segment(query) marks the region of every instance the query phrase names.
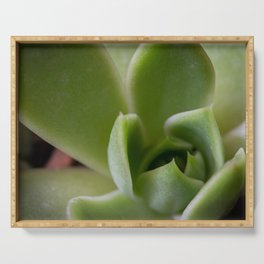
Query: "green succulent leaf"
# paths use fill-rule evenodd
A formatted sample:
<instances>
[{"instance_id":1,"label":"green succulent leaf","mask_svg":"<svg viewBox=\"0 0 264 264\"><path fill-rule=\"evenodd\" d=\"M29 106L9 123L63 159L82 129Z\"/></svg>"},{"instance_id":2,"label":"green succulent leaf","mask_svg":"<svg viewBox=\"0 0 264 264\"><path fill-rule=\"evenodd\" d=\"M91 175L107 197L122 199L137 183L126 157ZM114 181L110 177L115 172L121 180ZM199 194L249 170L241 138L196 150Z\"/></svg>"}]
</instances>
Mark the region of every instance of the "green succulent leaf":
<instances>
[{"instance_id":1,"label":"green succulent leaf","mask_svg":"<svg viewBox=\"0 0 264 264\"><path fill-rule=\"evenodd\" d=\"M245 170L245 154L243 149L240 149L231 161L227 162L222 169L217 172L203 187L200 191L195 197L189 204L183 212L182 219L206 220L207 219L212 220L221 218L231 210L239 197L244 186Z\"/></svg>"},{"instance_id":2,"label":"green succulent leaf","mask_svg":"<svg viewBox=\"0 0 264 264\"><path fill-rule=\"evenodd\" d=\"M143 198L151 208L159 212L164 213L177 213L182 211L188 204L193 198L203 185L201 181L187 177L182 173L174 161L173 159L171 162L163 166L153 170L144 173L140 175L137 181L136 185L136 189L139 195L143 197Z\"/></svg>"},{"instance_id":3,"label":"green succulent leaf","mask_svg":"<svg viewBox=\"0 0 264 264\"><path fill-rule=\"evenodd\" d=\"M166 160L164 160L164 158L166 159L166 156L170 156L168 158L172 157L174 158L178 156L180 156L187 151L191 151L192 150L192 146L188 143L181 140L174 140L172 141L167 138L155 146L149 148L145 148L143 158L141 164L141 171L146 171L152 168L153 167L160 167L156 164L159 163L163 163L167 164Z\"/></svg>"},{"instance_id":4,"label":"green succulent leaf","mask_svg":"<svg viewBox=\"0 0 264 264\"><path fill-rule=\"evenodd\" d=\"M102 196L94 197L76 197L69 201L68 208L69 219L86 220L134 220L138 219L143 220L168 219L172 216L164 214L160 214L152 210L139 200L133 200L118 191L116 191Z\"/></svg>"},{"instance_id":5,"label":"green succulent leaf","mask_svg":"<svg viewBox=\"0 0 264 264\"><path fill-rule=\"evenodd\" d=\"M97 172L82 168L75 168L55 170L43 169L25 169L29 166L21 160L20 165L19 186L20 219L62 219L95 220L172 219L175 214L183 213L181 219L220 219L232 209L243 190L245 178L245 151L239 147L245 147L245 130L242 126L234 128L245 120L245 45L204 45L209 57L200 44L140 44L101 45L83 44L21 44L19 51L19 119L25 126L54 146ZM21 158L27 158L30 152L20 152ZM20 133L24 143L27 143L27 134ZM216 94L214 98L215 75L214 67L216 71ZM229 160L225 165L223 160Z\"/></svg>"},{"instance_id":6,"label":"green succulent leaf","mask_svg":"<svg viewBox=\"0 0 264 264\"><path fill-rule=\"evenodd\" d=\"M181 112L206 106L212 103L214 88L214 70L209 58L203 49L200 45L162 44L143 44L139 46L130 63L127 79L127 91L129 96L130 110L139 114L146 129L148 139L151 144L157 142L164 136L162 128L165 120L172 115Z\"/></svg>"},{"instance_id":7,"label":"green succulent leaf","mask_svg":"<svg viewBox=\"0 0 264 264\"><path fill-rule=\"evenodd\" d=\"M110 177L102 176L87 169L75 168L70 169L61 169L57 170L37 169L21 170L19 177L19 188L20 198L19 200L20 220L28 220L32 219L37 220L45 220L52 219L54 220L67 219L66 208L67 210L67 204L70 199L82 195L87 195L91 196L100 195L110 192L116 189L114 184Z\"/></svg>"},{"instance_id":8,"label":"green succulent leaf","mask_svg":"<svg viewBox=\"0 0 264 264\"><path fill-rule=\"evenodd\" d=\"M108 158L109 166L111 173L112 177L118 188L120 190L124 193L133 198L133 184L137 175L138 175L143 152L144 141L144 137L143 130L141 122L139 118L136 114L126 114L128 115L119 114L114 124L110 137L108 149Z\"/></svg>"},{"instance_id":9,"label":"green succulent leaf","mask_svg":"<svg viewBox=\"0 0 264 264\"><path fill-rule=\"evenodd\" d=\"M125 81L127 73L127 70L132 57L134 54L138 46L138 44L119 44L116 43L112 44L105 44L106 47L108 51L116 65L118 69L120 74L123 81Z\"/></svg>"},{"instance_id":10,"label":"green succulent leaf","mask_svg":"<svg viewBox=\"0 0 264 264\"><path fill-rule=\"evenodd\" d=\"M203 46L205 49L213 64L215 70L216 80L215 94L213 108L221 133L223 134L236 127L245 120L245 85L246 81L245 72L245 44L204 44Z\"/></svg>"},{"instance_id":11,"label":"green succulent leaf","mask_svg":"<svg viewBox=\"0 0 264 264\"><path fill-rule=\"evenodd\" d=\"M51 44L44 45L22 44L20 48L19 87L20 87L19 100L19 109L20 121L38 135L51 144L72 156L72 157L86 165L106 175L109 174L107 162L107 146L112 125L119 111L127 111L122 93L122 83L119 75L109 55L103 45Z\"/></svg>"},{"instance_id":12,"label":"green succulent leaf","mask_svg":"<svg viewBox=\"0 0 264 264\"><path fill-rule=\"evenodd\" d=\"M172 138L181 139L192 144L194 148L201 152L204 159L207 173L207 179L216 171L222 167L224 160L222 141L221 136L216 123L211 107L208 107L181 113L175 115L171 117L166 121L165 126L165 131L168 136L173 140Z\"/></svg>"},{"instance_id":13,"label":"green succulent leaf","mask_svg":"<svg viewBox=\"0 0 264 264\"><path fill-rule=\"evenodd\" d=\"M187 161L184 173L186 175L189 177L203 181L205 181L205 178L206 174L204 161L202 156L200 152L197 152L193 155L188 152Z\"/></svg>"},{"instance_id":14,"label":"green succulent leaf","mask_svg":"<svg viewBox=\"0 0 264 264\"><path fill-rule=\"evenodd\" d=\"M227 133L223 136L223 141L225 153L225 160L228 160L232 158L240 147L245 149L245 131L246 133L245 123L242 123L237 127Z\"/></svg>"}]
</instances>

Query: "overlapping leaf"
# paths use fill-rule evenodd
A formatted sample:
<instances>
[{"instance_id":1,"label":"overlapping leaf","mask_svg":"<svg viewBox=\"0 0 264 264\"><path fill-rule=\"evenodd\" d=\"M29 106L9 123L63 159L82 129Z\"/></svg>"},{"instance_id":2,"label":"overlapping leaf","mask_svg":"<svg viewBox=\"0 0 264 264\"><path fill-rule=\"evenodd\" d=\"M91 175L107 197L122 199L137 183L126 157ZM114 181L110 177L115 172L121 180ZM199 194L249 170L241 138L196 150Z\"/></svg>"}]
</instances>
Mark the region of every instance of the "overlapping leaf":
<instances>
[{"instance_id":1,"label":"overlapping leaf","mask_svg":"<svg viewBox=\"0 0 264 264\"><path fill-rule=\"evenodd\" d=\"M20 89L19 98L19 108L20 120L34 132L53 145L67 153L79 161L88 166L107 175L108 174L107 155L107 148L110 132L114 121L120 110L126 113L126 108L124 100L121 93L121 81L116 69L109 55L103 46L99 45L39 45L22 44L20 48L20 60L19 85Z\"/></svg>"},{"instance_id":2,"label":"overlapping leaf","mask_svg":"<svg viewBox=\"0 0 264 264\"><path fill-rule=\"evenodd\" d=\"M167 214L161 214L152 210L145 205L139 200L133 200L118 191L116 191L102 196L94 197L77 197L73 199L69 202L68 208L69 218L71 219L86 220L84 219L97 220L134 220L138 219L142 220L169 219L172 217Z\"/></svg>"},{"instance_id":3,"label":"overlapping leaf","mask_svg":"<svg viewBox=\"0 0 264 264\"><path fill-rule=\"evenodd\" d=\"M138 44L127 44L129 43L123 44L119 44L115 43L113 44L105 44L106 47L113 60L117 67L121 76L122 80L125 81L128 67L132 57L134 54L138 46Z\"/></svg>"},{"instance_id":4,"label":"overlapping leaf","mask_svg":"<svg viewBox=\"0 0 264 264\"><path fill-rule=\"evenodd\" d=\"M140 46L133 57L129 68L127 82L127 88L130 101L130 110L137 113L141 118L143 123L146 128L148 139L150 143L155 143L163 137L163 125L166 119L172 115L181 112L202 107L209 105L212 101L214 90L214 70L208 56L200 45L160 44L146 44Z\"/></svg>"},{"instance_id":5,"label":"overlapping leaf","mask_svg":"<svg viewBox=\"0 0 264 264\"><path fill-rule=\"evenodd\" d=\"M19 177L19 188L20 197L19 201L20 215L21 220L28 219L42 220L53 219L57 220L62 219L67 219L66 211L68 202L71 198L81 195L86 195L90 196L101 195L112 191L116 189L114 184L110 177L102 176L87 169L77 168L69 168L67 169L52 170L42 169L36 169L22 170Z\"/></svg>"},{"instance_id":6,"label":"overlapping leaf","mask_svg":"<svg viewBox=\"0 0 264 264\"><path fill-rule=\"evenodd\" d=\"M132 198L133 196L133 183L135 179L139 173L140 165L142 158L143 151L144 145L144 134L141 122L139 118L136 114L128 114L126 115L120 114L116 120L113 127L110 137L109 145L108 150L108 158L110 171L114 181L120 190L128 195Z\"/></svg>"},{"instance_id":7,"label":"overlapping leaf","mask_svg":"<svg viewBox=\"0 0 264 264\"><path fill-rule=\"evenodd\" d=\"M144 173L138 178L137 183L137 190L150 207L161 213L172 213L170 214L181 212L200 189L204 185L201 181L187 177L181 172L173 160L168 164L153 170Z\"/></svg>"},{"instance_id":8,"label":"overlapping leaf","mask_svg":"<svg viewBox=\"0 0 264 264\"><path fill-rule=\"evenodd\" d=\"M218 219L223 216L230 211L239 197L244 186L245 170L245 154L243 150L244 149L240 149L232 160L226 163L223 168L219 171L209 180L195 197L189 204L183 213L182 219L196 219L194 220Z\"/></svg>"},{"instance_id":9,"label":"overlapping leaf","mask_svg":"<svg viewBox=\"0 0 264 264\"><path fill-rule=\"evenodd\" d=\"M204 159L207 171L207 178L211 176L214 172L221 168L224 162L223 149L222 145L222 141L211 107L207 108L203 108L186 112L179 113L169 118L166 122L165 126L165 130L167 134L170 138L178 138L190 143L202 154Z\"/></svg>"},{"instance_id":10,"label":"overlapping leaf","mask_svg":"<svg viewBox=\"0 0 264 264\"><path fill-rule=\"evenodd\" d=\"M246 67L245 65L246 61L245 54L245 44L203 44L204 47L214 66L216 78L213 108L221 133L223 134L236 127L245 120L245 91L246 77L245 71Z\"/></svg>"},{"instance_id":11,"label":"overlapping leaf","mask_svg":"<svg viewBox=\"0 0 264 264\"><path fill-rule=\"evenodd\" d=\"M241 149L234 158L223 167L224 159L221 136L211 107L204 107L211 104L214 91L214 70L208 56L200 45L152 44L140 45L129 65L128 76L126 73L129 61L135 49L134 44L124 53L125 47L118 47L107 44L107 48L115 62L117 69L103 45L22 45L20 51L20 118L25 125L50 143L66 152L84 164L108 176L108 164L114 181L119 190L112 192L116 187L111 180L85 170L44 171L40 170L25 171L21 177L21 189L25 195L21 198L22 219L64 219L67 201L71 199L68 205L68 216L72 219L170 219L174 213L184 212L182 219L218 219L226 214L236 202L244 185L245 155ZM241 51L222 53L209 46L208 50L216 69L217 93L213 108L223 133L233 127L244 118L242 108L236 104L245 98L241 94L241 80L244 73L235 72L239 68L236 64L243 59ZM243 142L236 131L225 135L226 158L230 157ZM224 89L231 89L226 104L222 104ZM223 119L223 108L228 111L228 119L237 119L226 123ZM128 101L130 110L136 114L118 114L127 112L125 97ZM225 70L227 63L233 65L230 73ZM229 111L230 101L235 107L234 111ZM221 63L223 58L227 58L227 62ZM122 82L126 83L122 91ZM38 193L38 199L32 198Z\"/></svg>"},{"instance_id":12,"label":"overlapping leaf","mask_svg":"<svg viewBox=\"0 0 264 264\"><path fill-rule=\"evenodd\" d=\"M239 148L244 148L245 150L245 135L246 131L245 124L244 122L237 127L233 129L227 133L223 136L223 141L225 153L225 159L227 160L231 159Z\"/></svg>"},{"instance_id":13,"label":"overlapping leaf","mask_svg":"<svg viewBox=\"0 0 264 264\"><path fill-rule=\"evenodd\" d=\"M206 174L204 161L202 156L200 152L197 152L193 155L188 152L188 155L185 169L184 174L188 176L189 177L203 181L205 181L206 177Z\"/></svg>"}]
</instances>

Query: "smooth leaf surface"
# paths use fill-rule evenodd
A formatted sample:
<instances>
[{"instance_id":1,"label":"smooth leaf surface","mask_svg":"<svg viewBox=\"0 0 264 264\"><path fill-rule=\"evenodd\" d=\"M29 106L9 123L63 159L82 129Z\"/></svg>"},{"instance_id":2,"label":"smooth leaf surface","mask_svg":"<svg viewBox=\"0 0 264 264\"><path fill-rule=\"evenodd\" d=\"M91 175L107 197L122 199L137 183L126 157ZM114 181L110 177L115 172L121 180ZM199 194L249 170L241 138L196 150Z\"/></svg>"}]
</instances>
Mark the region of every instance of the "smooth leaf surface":
<instances>
[{"instance_id":1,"label":"smooth leaf surface","mask_svg":"<svg viewBox=\"0 0 264 264\"><path fill-rule=\"evenodd\" d=\"M237 127L233 129L227 133L223 136L223 140L225 155L225 159L228 160L232 158L240 147L245 149L246 141L245 136L246 130L245 123L242 123Z\"/></svg>"},{"instance_id":2,"label":"smooth leaf surface","mask_svg":"<svg viewBox=\"0 0 264 264\"><path fill-rule=\"evenodd\" d=\"M134 220L138 219L141 220L170 219L172 216L157 213L146 206L140 201L131 200L131 199L118 191L116 191L102 196L94 197L77 197L73 199L69 202L68 209L69 218L79 220Z\"/></svg>"},{"instance_id":3,"label":"smooth leaf surface","mask_svg":"<svg viewBox=\"0 0 264 264\"><path fill-rule=\"evenodd\" d=\"M143 123L146 128L148 139L151 144L163 138L163 125L165 120L170 116L177 113L194 109L209 105L212 101L214 90L214 70L208 56L200 45L162 44L142 44L138 48L131 61L128 72L127 85L127 90L130 101L130 111L136 112L141 118Z\"/></svg>"},{"instance_id":4,"label":"smooth leaf surface","mask_svg":"<svg viewBox=\"0 0 264 264\"><path fill-rule=\"evenodd\" d=\"M211 107L208 107L181 113L175 115L171 117L166 121L165 126L165 132L171 139L178 138L190 143L202 154L204 159L207 172L207 178L211 176L213 173L222 167L224 160L222 141L221 136L216 123Z\"/></svg>"},{"instance_id":5,"label":"smooth leaf surface","mask_svg":"<svg viewBox=\"0 0 264 264\"><path fill-rule=\"evenodd\" d=\"M130 62L132 57L136 50L138 46L138 44L127 44L129 43L123 44L118 43L120 44L114 43L112 44L108 43L110 44L105 44L106 47L113 60L117 67L121 76L122 80L125 81L128 68Z\"/></svg>"},{"instance_id":6,"label":"smooth leaf surface","mask_svg":"<svg viewBox=\"0 0 264 264\"><path fill-rule=\"evenodd\" d=\"M203 185L203 182L198 180L189 178L181 172L173 160L171 162L163 166L153 170L146 172L139 176L136 185L136 189L139 195L143 197L143 198L151 208L159 212L164 213L174 213L181 212L188 204L193 198Z\"/></svg>"},{"instance_id":7,"label":"smooth leaf surface","mask_svg":"<svg viewBox=\"0 0 264 264\"><path fill-rule=\"evenodd\" d=\"M136 114L128 114L126 115L120 114L117 118L115 122L111 133L110 138L108 149L108 156L109 166L111 173L112 177L118 188L120 190L132 198L134 196L133 191L133 184L136 176L138 175L140 167L140 163L142 158L144 142L144 137L143 130L141 122L139 118Z\"/></svg>"},{"instance_id":8,"label":"smooth leaf surface","mask_svg":"<svg viewBox=\"0 0 264 264\"><path fill-rule=\"evenodd\" d=\"M197 152L193 155L188 152L187 161L184 173L186 175L189 177L203 181L205 181L205 178L206 174L204 161L202 156L200 152Z\"/></svg>"},{"instance_id":9,"label":"smooth leaf surface","mask_svg":"<svg viewBox=\"0 0 264 264\"><path fill-rule=\"evenodd\" d=\"M205 219L215 220L222 217L232 209L239 197L244 186L245 176L245 154L243 149L240 149L232 160L226 163L223 168L219 171L208 181L183 212L182 219L207 220Z\"/></svg>"},{"instance_id":10,"label":"smooth leaf surface","mask_svg":"<svg viewBox=\"0 0 264 264\"><path fill-rule=\"evenodd\" d=\"M245 120L245 87L246 81L245 68L245 44L228 44L205 44L203 45L214 66L216 78L215 94L213 108L221 133L223 134L236 127Z\"/></svg>"},{"instance_id":11,"label":"smooth leaf surface","mask_svg":"<svg viewBox=\"0 0 264 264\"><path fill-rule=\"evenodd\" d=\"M103 174L108 175L107 154L107 148L110 132L114 121L120 110L126 112L126 107L121 92L121 79L109 55L103 45L64 44L58 45L22 44L20 48L19 87L19 115L22 122L35 133L51 144L65 152L77 160Z\"/></svg>"},{"instance_id":12,"label":"smooth leaf surface","mask_svg":"<svg viewBox=\"0 0 264 264\"><path fill-rule=\"evenodd\" d=\"M82 195L90 195L88 196L101 195L110 192L116 189L116 188L112 180L108 177L99 175L87 169L75 168L70 169L61 169L57 170L37 169L21 170L21 174L19 176L19 191L20 195L19 214L21 220L28 220L32 219L45 220L50 219L52 220L67 219L66 210L68 201L72 198Z\"/></svg>"}]
</instances>

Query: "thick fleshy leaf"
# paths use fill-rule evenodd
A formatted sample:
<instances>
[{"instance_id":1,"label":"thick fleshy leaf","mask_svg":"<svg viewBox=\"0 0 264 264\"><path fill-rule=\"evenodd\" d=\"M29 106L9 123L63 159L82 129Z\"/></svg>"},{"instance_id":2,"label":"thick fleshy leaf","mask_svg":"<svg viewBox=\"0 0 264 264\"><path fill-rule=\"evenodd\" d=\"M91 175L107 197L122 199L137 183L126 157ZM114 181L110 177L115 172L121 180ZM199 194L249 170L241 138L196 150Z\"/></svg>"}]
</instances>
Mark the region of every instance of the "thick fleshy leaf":
<instances>
[{"instance_id":1,"label":"thick fleshy leaf","mask_svg":"<svg viewBox=\"0 0 264 264\"><path fill-rule=\"evenodd\" d=\"M132 220L141 219L139 220L171 219L171 215L160 214L152 210L139 200L132 200L128 197L118 191L116 191L102 196L94 197L78 197L74 198L69 202L68 207L68 212L69 218L79 220Z\"/></svg>"},{"instance_id":2,"label":"thick fleshy leaf","mask_svg":"<svg viewBox=\"0 0 264 264\"><path fill-rule=\"evenodd\" d=\"M181 112L206 106L212 102L214 90L214 70L209 58L203 49L200 45L162 44L142 44L137 50L132 59L128 70L127 87L127 91L130 96L130 111L134 111L139 114L146 129L149 142L154 143L164 136L162 128L165 120L172 115Z\"/></svg>"},{"instance_id":3,"label":"thick fleshy leaf","mask_svg":"<svg viewBox=\"0 0 264 264\"><path fill-rule=\"evenodd\" d=\"M225 159L228 160L232 158L240 147L245 149L245 131L246 133L245 123L243 123L223 136L223 140L225 155Z\"/></svg>"},{"instance_id":4,"label":"thick fleshy leaf","mask_svg":"<svg viewBox=\"0 0 264 264\"><path fill-rule=\"evenodd\" d=\"M189 177L203 181L205 181L205 176L206 174L204 161L202 156L200 152L197 152L193 155L188 152L187 162L186 165L184 173L186 175Z\"/></svg>"},{"instance_id":5,"label":"thick fleshy leaf","mask_svg":"<svg viewBox=\"0 0 264 264\"><path fill-rule=\"evenodd\" d=\"M120 73L122 80L126 81L125 80L126 76L128 67L131 59L136 50L138 46L138 44L127 44L129 43L121 44L114 43L112 44L105 44L106 47L108 51L116 65Z\"/></svg>"},{"instance_id":6,"label":"thick fleshy leaf","mask_svg":"<svg viewBox=\"0 0 264 264\"><path fill-rule=\"evenodd\" d=\"M62 45L22 44L20 48L19 87L19 108L20 120L29 128L48 142L65 152L84 164L107 175L108 174L107 155L107 146L112 125L119 111L126 111L124 100L121 94L121 81L117 71L111 59L104 46L98 45L60 44Z\"/></svg>"},{"instance_id":7,"label":"thick fleshy leaf","mask_svg":"<svg viewBox=\"0 0 264 264\"><path fill-rule=\"evenodd\" d=\"M173 140L173 141L166 138L165 140L155 146L150 148L146 148L144 151L144 155L142 158L141 167L141 171L145 171L159 167L166 164L172 160L174 158L181 157L184 153L186 156L186 151L188 151L192 150L192 146L188 143L181 140Z\"/></svg>"},{"instance_id":8,"label":"thick fleshy leaf","mask_svg":"<svg viewBox=\"0 0 264 264\"><path fill-rule=\"evenodd\" d=\"M136 185L136 189L139 195L143 197L143 198L151 208L159 212L164 213L174 213L181 212L188 204L193 198L203 185L203 182L195 179L192 179L183 174L173 160L171 162L163 166L153 170L146 172L139 176Z\"/></svg>"},{"instance_id":9,"label":"thick fleshy leaf","mask_svg":"<svg viewBox=\"0 0 264 264\"><path fill-rule=\"evenodd\" d=\"M246 82L245 75L245 44L203 44L204 47L214 66L216 77L216 87L213 108L221 133L223 134L235 127L245 120L245 86Z\"/></svg>"},{"instance_id":10,"label":"thick fleshy leaf","mask_svg":"<svg viewBox=\"0 0 264 264\"><path fill-rule=\"evenodd\" d=\"M108 177L99 175L87 169L77 168L73 169L46 170L48 169L36 169L22 170L19 176L19 191L20 195L19 204L19 212L20 220L31 220L29 219L42 220L50 219L52 220L67 219L67 215L66 213L68 201L72 198L82 195L87 195L91 196L100 195L110 192L116 189L116 188L112 180Z\"/></svg>"},{"instance_id":11,"label":"thick fleshy leaf","mask_svg":"<svg viewBox=\"0 0 264 264\"><path fill-rule=\"evenodd\" d=\"M223 148L222 143L221 136L216 123L211 107L208 107L181 113L175 115L171 117L166 121L165 125L165 129L166 133L171 139L178 138L190 143L202 154L205 162L207 173L207 178L209 177L216 171L222 167L224 161L223 154Z\"/></svg>"},{"instance_id":12,"label":"thick fleshy leaf","mask_svg":"<svg viewBox=\"0 0 264 264\"><path fill-rule=\"evenodd\" d=\"M203 187L183 212L182 219L196 219L194 220L218 219L222 217L226 214L232 209L239 197L244 186L245 174L245 154L243 149L240 149L232 160L226 163L223 168L214 175Z\"/></svg>"},{"instance_id":13,"label":"thick fleshy leaf","mask_svg":"<svg viewBox=\"0 0 264 264\"><path fill-rule=\"evenodd\" d=\"M110 138L108 149L108 156L109 166L112 177L118 188L120 190L132 198L134 196L133 191L133 184L137 175L139 174L140 164L142 157L143 152L144 142L143 130L141 122L139 118L136 114L130 114L124 115L120 113L115 122L111 133Z\"/></svg>"}]
</instances>

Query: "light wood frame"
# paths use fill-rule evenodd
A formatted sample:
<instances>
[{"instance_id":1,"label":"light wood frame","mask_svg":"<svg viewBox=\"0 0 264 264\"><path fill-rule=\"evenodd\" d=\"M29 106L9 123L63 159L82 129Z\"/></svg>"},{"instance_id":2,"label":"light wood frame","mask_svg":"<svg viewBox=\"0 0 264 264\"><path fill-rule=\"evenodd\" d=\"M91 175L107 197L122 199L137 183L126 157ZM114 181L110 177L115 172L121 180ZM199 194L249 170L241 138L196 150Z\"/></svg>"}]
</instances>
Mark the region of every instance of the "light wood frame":
<instances>
[{"instance_id":1,"label":"light wood frame","mask_svg":"<svg viewBox=\"0 0 264 264\"><path fill-rule=\"evenodd\" d=\"M35 227L80 227L116 227L120 228L129 227L186 227L254 227L254 37L252 36L147 36L106 36L102 37L96 36L12 36L11 39L11 227L20 227L24 228ZM246 200L245 205L246 207L245 220L83 220L79 221L75 220L19 220L18 195L19 186L18 175L18 102L17 94L18 84L18 60L19 44L22 43L223 43L242 43L246 45Z\"/></svg>"}]
</instances>

